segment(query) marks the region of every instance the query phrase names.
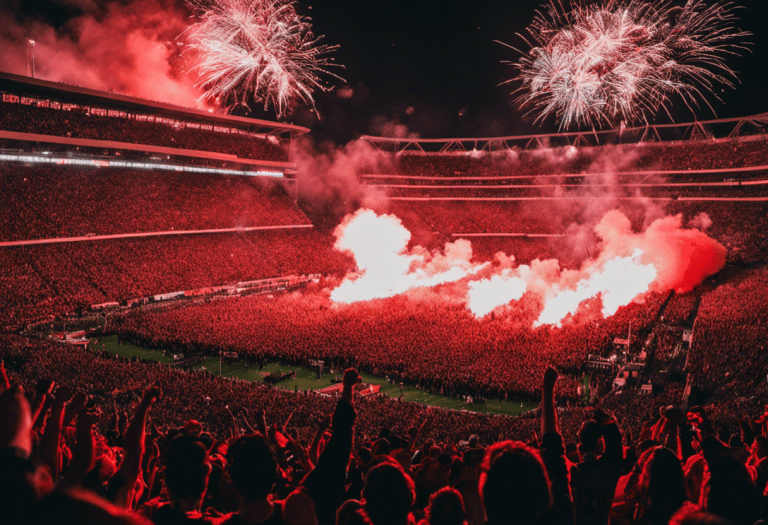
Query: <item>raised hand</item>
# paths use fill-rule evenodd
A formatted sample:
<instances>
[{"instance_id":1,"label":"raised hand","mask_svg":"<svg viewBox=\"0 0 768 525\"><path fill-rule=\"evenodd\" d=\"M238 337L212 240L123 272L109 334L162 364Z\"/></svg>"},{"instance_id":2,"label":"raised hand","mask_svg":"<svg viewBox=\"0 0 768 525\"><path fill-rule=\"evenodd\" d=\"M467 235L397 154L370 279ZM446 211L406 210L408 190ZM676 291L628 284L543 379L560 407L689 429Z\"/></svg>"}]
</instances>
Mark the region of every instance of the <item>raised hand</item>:
<instances>
[{"instance_id":1,"label":"raised hand","mask_svg":"<svg viewBox=\"0 0 768 525\"><path fill-rule=\"evenodd\" d=\"M344 399L350 403L354 403L354 389L355 385L361 382L361 378L357 370L351 368L344 371L343 382L342 399Z\"/></svg>"},{"instance_id":2,"label":"raised hand","mask_svg":"<svg viewBox=\"0 0 768 525\"><path fill-rule=\"evenodd\" d=\"M74 392L71 388L65 385L61 385L56 389L55 394L55 402L61 405L66 403L72 399Z\"/></svg>"},{"instance_id":3,"label":"raised hand","mask_svg":"<svg viewBox=\"0 0 768 525\"><path fill-rule=\"evenodd\" d=\"M151 386L144 390L142 399L141 403L149 406L151 405L162 397L162 392L159 386Z\"/></svg>"},{"instance_id":4,"label":"raised hand","mask_svg":"<svg viewBox=\"0 0 768 525\"><path fill-rule=\"evenodd\" d=\"M0 448L16 447L22 450L27 454L31 453L32 447L31 435L32 423L30 405L25 396L23 388L19 385L14 385L0 396Z\"/></svg>"},{"instance_id":5,"label":"raised hand","mask_svg":"<svg viewBox=\"0 0 768 525\"><path fill-rule=\"evenodd\" d=\"M543 388L549 391L553 391L557 382L559 375L556 369L552 366L548 366L544 374L543 383Z\"/></svg>"},{"instance_id":6,"label":"raised hand","mask_svg":"<svg viewBox=\"0 0 768 525\"><path fill-rule=\"evenodd\" d=\"M362 381L361 377L357 370L350 368L344 372L343 381L343 385L344 389L353 387Z\"/></svg>"}]
</instances>

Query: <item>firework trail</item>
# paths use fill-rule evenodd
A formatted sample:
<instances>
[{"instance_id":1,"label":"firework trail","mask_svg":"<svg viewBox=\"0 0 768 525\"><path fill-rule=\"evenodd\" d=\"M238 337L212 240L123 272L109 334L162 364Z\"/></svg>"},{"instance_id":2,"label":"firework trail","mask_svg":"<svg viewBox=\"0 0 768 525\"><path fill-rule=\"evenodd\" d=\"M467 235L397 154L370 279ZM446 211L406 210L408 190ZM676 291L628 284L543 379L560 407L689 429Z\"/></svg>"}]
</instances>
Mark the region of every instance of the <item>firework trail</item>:
<instances>
[{"instance_id":1,"label":"firework trail","mask_svg":"<svg viewBox=\"0 0 768 525\"><path fill-rule=\"evenodd\" d=\"M668 106L673 95L680 96L691 111L701 101L707 104L704 92L717 96L712 88L719 83L732 88L736 75L726 64L726 58L746 48L739 40L750 34L734 27L736 6L728 2L719 2L707 7L703 0L688 0L683 7L676 6L669 0L604 0L596 4L588 4L586 0L572 0L570 11L551 0L545 12L539 12L527 30L530 40L524 38L531 48L517 63L508 62L518 70L518 76L503 83L521 81L516 102L536 115L537 122L554 115L561 129L584 125L594 127L622 120L629 122L646 121L661 109L669 115Z\"/></svg>"},{"instance_id":2,"label":"firework trail","mask_svg":"<svg viewBox=\"0 0 768 525\"><path fill-rule=\"evenodd\" d=\"M329 90L323 83L321 75L326 74L337 77L327 71L326 67L337 65L326 55L339 47L320 44L311 30L311 20L296 13L293 0L188 0L202 20L187 30L189 46L201 57L197 67L199 77L198 84L206 90L206 97L217 100L225 106L247 105L251 99L264 105L264 110L274 105L278 118L284 114L292 99L298 99L314 107L313 90Z\"/></svg>"}]
</instances>

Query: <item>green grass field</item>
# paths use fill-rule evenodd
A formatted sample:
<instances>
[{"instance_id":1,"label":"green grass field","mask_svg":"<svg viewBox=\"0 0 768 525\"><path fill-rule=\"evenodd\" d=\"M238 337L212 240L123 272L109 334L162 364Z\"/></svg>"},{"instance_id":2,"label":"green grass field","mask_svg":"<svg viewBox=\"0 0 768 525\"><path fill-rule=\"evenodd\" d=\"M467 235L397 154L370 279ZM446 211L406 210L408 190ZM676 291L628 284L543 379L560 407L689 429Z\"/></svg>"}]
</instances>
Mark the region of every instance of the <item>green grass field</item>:
<instances>
[{"instance_id":1,"label":"green grass field","mask_svg":"<svg viewBox=\"0 0 768 525\"><path fill-rule=\"evenodd\" d=\"M318 380L314 371L308 368L291 366L277 363L269 363L260 371L253 368L246 370L245 362L238 362L229 365L225 364L221 366L221 375L252 381L263 381L266 374L280 370L284 372L293 370L297 373L294 378L280 382L276 387L288 390L317 390L331 385L331 379L335 376L340 376L339 372L324 372L322 380ZM432 395L414 388L403 388L403 400L451 409L516 416L535 408L534 404L511 401L488 400L488 405L480 404L469 405L460 400L440 395ZM160 351L152 351L130 344L119 345L116 336L102 337L99 345L91 345L91 349L102 350L127 357L135 357L167 363L173 362L173 357ZM386 379L362 373L363 382L367 383L381 385L381 391L386 393L391 397L396 397L401 394L398 386L388 383ZM219 374L219 359L215 357L206 357L203 365L199 365L195 368L204 368L215 374Z\"/></svg>"}]
</instances>

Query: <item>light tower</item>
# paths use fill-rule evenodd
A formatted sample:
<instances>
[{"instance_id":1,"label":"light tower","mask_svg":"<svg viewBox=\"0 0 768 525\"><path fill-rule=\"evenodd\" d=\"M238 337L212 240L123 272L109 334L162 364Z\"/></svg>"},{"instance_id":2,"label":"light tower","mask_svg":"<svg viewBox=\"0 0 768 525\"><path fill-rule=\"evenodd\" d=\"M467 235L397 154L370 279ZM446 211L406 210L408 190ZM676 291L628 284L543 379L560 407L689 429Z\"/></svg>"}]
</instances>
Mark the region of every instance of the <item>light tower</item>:
<instances>
[{"instance_id":1,"label":"light tower","mask_svg":"<svg viewBox=\"0 0 768 525\"><path fill-rule=\"evenodd\" d=\"M29 39L27 43L27 58L28 72L28 76L35 78L35 40Z\"/></svg>"}]
</instances>

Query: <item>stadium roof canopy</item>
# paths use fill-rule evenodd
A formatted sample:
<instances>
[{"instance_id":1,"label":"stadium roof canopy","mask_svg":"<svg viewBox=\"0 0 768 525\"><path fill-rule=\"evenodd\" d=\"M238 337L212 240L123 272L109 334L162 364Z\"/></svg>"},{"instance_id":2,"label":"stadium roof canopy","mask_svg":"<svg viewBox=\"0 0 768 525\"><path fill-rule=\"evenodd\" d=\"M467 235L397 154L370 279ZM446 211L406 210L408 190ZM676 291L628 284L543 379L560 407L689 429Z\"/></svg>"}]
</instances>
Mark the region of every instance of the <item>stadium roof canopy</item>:
<instances>
[{"instance_id":1,"label":"stadium roof canopy","mask_svg":"<svg viewBox=\"0 0 768 525\"><path fill-rule=\"evenodd\" d=\"M159 102L95 90L87 88L33 78L0 71L0 90L22 96L46 98L62 102L92 107L101 107L133 113L147 114L191 122L239 128L252 132L278 136L296 136L308 133L310 129L295 125L216 113Z\"/></svg>"},{"instance_id":2,"label":"stadium roof canopy","mask_svg":"<svg viewBox=\"0 0 768 525\"><path fill-rule=\"evenodd\" d=\"M529 149L566 146L583 147L599 146L608 144L677 141L740 137L768 132L768 112L746 117L715 119L682 123L660 124L653 124L615 129L538 134L498 137L462 138L377 137L365 135L360 138L368 142L378 149L400 153L406 152L415 154L452 153L462 154L477 151L489 152L510 150L514 148Z\"/></svg>"}]
</instances>

